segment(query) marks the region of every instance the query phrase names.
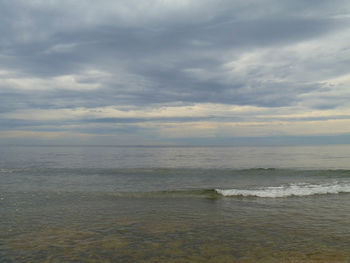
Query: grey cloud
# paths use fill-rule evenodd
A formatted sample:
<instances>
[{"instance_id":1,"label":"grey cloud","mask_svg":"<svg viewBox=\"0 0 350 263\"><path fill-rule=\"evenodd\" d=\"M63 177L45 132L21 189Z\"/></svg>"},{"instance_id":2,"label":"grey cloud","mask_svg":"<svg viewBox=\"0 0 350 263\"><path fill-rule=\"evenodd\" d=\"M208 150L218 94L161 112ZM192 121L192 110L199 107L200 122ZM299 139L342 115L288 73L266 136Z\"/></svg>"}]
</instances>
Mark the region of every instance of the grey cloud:
<instances>
[{"instance_id":1,"label":"grey cloud","mask_svg":"<svg viewBox=\"0 0 350 263\"><path fill-rule=\"evenodd\" d=\"M326 33L330 30L335 29L337 25L333 20L325 19L310 19L282 17L276 18L266 18L256 21L243 21L224 23L216 25L214 20L214 25L210 24L171 26L159 31L153 31L142 28L121 28L117 26L110 25L70 32L53 32L49 38L39 42L27 43L11 43L11 47L3 48L4 52L9 55L6 63L10 66L38 76L67 74L71 72L77 72L87 66L105 67L103 65L119 65L128 69L132 68L139 63L149 66L145 61L149 61L153 59L159 59L161 63L166 64L178 59L184 63L189 59L196 59L196 56L202 56L204 52L209 52L215 55L232 50L242 51L248 48L260 47L268 45L277 46L284 43L289 43ZM73 43L77 46L70 51L45 53L56 44L68 45ZM215 56L210 59L216 60Z\"/></svg>"},{"instance_id":2,"label":"grey cloud","mask_svg":"<svg viewBox=\"0 0 350 263\"><path fill-rule=\"evenodd\" d=\"M47 88L20 90L3 83L4 76L0 75L0 112L4 113L19 109L51 109L84 107L88 108L127 105L143 106L152 104L165 105L177 102L185 105L202 102L271 107L279 107L302 104L310 108L323 109L346 105L347 100L336 95L312 100L312 94L324 90L324 84L320 83L320 78L345 74L349 65L350 57L346 50L335 50L322 61L322 50L311 50L315 55L303 57L298 53L290 54L284 48L309 41L330 39L334 34L345 32L349 26L349 19L341 16L350 11L350 3L341 0L284 1L270 0L258 1L200 0L188 1L182 6L175 2L166 6L154 1L77 1L15 1L0 0L0 70L10 71L13 79L34 78L46 80ZM252 66L247 66L247 72L232 72L224 66L228 63L239 60L241 55L266 49L270 51ZM92 90L57 87L54 77L72 74L77 84L96 84L100 87ZM94 122L110 123L117 122L126 124L148 121L147 119L101 119ZM90 70L97 70L107 74L99 76L92 76L85 73ZM202 77L189 73L188 69L199 69L203 71ZM3 122L3 126L15 128L18 123ZM187 121L188 119L173 119L173 121ZM166 121L164 118L152 121ZM334 53L340 53L339 57L335 57ZM310 94L305 100L304 94Z\"/></svg>"}]
</instances>

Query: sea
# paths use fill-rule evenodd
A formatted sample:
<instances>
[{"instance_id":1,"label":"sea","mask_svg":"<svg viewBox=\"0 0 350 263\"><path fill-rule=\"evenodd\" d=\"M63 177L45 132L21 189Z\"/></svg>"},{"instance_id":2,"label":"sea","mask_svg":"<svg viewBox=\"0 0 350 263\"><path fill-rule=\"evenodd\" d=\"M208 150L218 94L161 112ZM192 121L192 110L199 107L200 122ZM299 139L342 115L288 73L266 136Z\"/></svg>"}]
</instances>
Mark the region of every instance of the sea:
<instances>
[{"instance_id":1,"label":"sea","mask_svg":"<svg viewBox=\"0 0 350 263\"><path fill-rule=\"evenodd\" d=\"M311 146L217 146L13 146L0 146L0 262L12 263L25 262L195 262L350 262L350 145L315 145Z\"/></svg>"}]
</instances>

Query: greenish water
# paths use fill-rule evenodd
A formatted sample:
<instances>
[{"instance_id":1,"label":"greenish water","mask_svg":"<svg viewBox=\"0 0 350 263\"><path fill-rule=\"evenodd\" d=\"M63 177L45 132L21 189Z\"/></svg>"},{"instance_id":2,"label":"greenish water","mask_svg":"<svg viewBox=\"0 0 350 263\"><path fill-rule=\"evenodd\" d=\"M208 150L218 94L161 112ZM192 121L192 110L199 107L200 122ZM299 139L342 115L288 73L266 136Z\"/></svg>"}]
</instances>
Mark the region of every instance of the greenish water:
<instances>
[{"instance_id":1,"label":"greenish water","mask_svg":"<svg viewBox=\"0 0 350 263\"><path fill-rule=\"evenodd\" d=\"M343 146L338 149L320 148L309 149L309 163L304 149L291 148L289 156L280 153L288 150L284 148L247 148L237 157L238 148L139 148L85 147L79 148L49 147L15 147L1 149L0 170L0 262L252 262L350 262L350 167L346 167L349 157ZM342 169L320 163L321 168L310 167L316 157L328 155L331 163ZM267 164L256 169L254 162L264 152L269 154L269 158L264 157ZM296 152L304 152L303 161L306 165L293 167L293 162L300 157ZM143 166L133 163L144 158L153 159L156 166L143 160ZM270 169L270 158L278 161L274 169ZM185 165L192 154L195 161L192 165ZM251 168L245 167L246 158L250 158ZM159 160L157 156L161 156L167 151L167 158ZM221 155L220 162L213 161L217 155Z\"/></svg>"}]
</instances>

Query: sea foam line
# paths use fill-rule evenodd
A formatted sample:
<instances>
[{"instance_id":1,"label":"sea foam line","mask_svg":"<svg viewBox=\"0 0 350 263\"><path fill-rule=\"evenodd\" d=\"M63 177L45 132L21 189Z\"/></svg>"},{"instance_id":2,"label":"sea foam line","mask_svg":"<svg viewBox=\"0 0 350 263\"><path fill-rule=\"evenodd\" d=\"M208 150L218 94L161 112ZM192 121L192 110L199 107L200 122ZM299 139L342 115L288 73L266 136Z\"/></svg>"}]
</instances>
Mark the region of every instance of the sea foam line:
<instances>
[{"instance_id":1,"label":"sea foam line","mask_svg":"<svg viewBox=\"0 0 350 263\"><path fill-rule=\"evenodd\" d=\"M270 198L274 198L294 196L305 196L326 194L350 193L350 184L347 184L335 182L331 184L295 184L273 187L265 187L257 189L214 189L219 194L225 196L250 196Z\"/></svg>"}]
</instances>

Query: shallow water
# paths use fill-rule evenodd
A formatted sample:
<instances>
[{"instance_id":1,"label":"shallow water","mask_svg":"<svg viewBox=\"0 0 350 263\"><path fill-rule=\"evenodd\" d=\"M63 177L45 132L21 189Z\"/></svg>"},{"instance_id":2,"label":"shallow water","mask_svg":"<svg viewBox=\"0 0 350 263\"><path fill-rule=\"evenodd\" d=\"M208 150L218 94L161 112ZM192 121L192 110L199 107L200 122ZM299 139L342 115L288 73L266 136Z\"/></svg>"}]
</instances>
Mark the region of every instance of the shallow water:
<instances>
[{"instance_id":1,"label":"shallow water","mask_svg":"<svg viewBox=\"0 0 350 263\"><path fill-rule=\"evenodd\" d=\"M350 146L312 147L151 147L4 147L0 149L0 262L350 262Z\"/></svg>"}]
</instances>

